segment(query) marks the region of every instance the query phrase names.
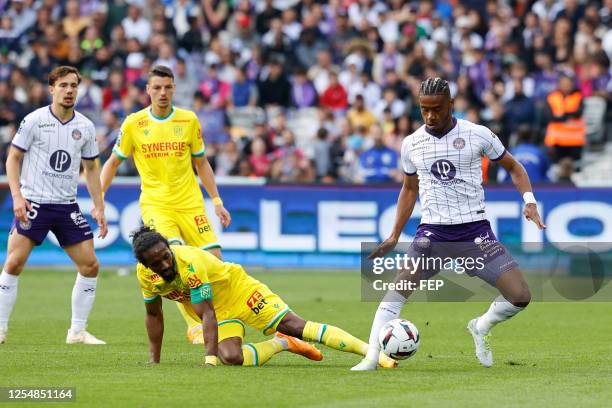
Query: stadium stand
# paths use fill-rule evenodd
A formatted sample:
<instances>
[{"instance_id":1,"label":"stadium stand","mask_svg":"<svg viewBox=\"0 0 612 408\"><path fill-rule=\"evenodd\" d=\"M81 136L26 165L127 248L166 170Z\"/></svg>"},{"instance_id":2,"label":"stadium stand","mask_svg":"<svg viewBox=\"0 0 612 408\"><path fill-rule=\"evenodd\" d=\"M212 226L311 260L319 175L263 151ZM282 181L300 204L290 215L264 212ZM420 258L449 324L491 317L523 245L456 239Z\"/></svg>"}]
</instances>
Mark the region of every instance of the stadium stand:
<instances>
[{"instance_id":1,"label":"stadium stand","mask_svg":"<svg viewBox=\"0 0 612 408\"><path fill-rule=\"evenodd\" d=\"M577 184L610 184L612 144L612 78L609 67L612 56L612 1L550 0L490 1L317 0L112 0L0 0L0 149L2 173L8 145L25 114L48 103L45 83L48 72L60 63L77 66L84 76L77 108L95 121L100 147L107 157L124 117L148 104L144 88L148 69L155 64L168 65L176 74L176 104L196 111L202 122L210 161L219 175L262 176L277 182L373 182L391 179L365 176L375 170L363 168L359 156L379 146L377 132L382 132L382 148L398 151L402 138L421 125L417 101L418 85L427 76L441 76L451 81L456 115L493 128L509 149L516 147L520 127L528 126L535 135L535 144L552 161L548 181L564 180L569 167L576 171L570 176ZM567 124L562 101L554 96L565 78L577 105L574 117L582 123L571 149L557 147L566 142L545 143L545 136ZM126 161L119 174L136 175L134 165ZM488 175L497 173L494 165L488 165ZM495 183L499 177L487 177L488 183Z\"/></svg>"}]
</instances>

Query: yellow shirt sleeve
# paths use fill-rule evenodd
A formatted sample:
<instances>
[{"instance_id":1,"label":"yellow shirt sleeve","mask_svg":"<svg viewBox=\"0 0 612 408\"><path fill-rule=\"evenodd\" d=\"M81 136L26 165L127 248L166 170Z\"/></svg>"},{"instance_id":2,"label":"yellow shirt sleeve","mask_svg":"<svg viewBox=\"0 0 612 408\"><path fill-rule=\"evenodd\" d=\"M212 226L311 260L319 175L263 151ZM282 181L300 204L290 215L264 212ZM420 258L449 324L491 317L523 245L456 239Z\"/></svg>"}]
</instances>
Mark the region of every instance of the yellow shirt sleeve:
<instances>
[{"instance_id":1,"label":"yellow shirt sleeve","mask_svg":"<svg viewBox=\"0 0 612 408\"><path fill-rule=\"evenodd\" d=\"M191 157L203 157L205 153L205 148L204 143L202 137L201 126L198 119L194 113L194 126L191 127L192 131L190 139Z\"/></svg>"},{"instance_id":2,"label":"yellow shirt sleeve","mask_svg":"<svg viewBox=\"0 0 612 408\"><path fill-rule=\"evenodd\" d=\"M120 159L124 160L128 158L133 152L134 146L134 142L132 134L130 131L131 127L129 121L129 116L127 117L122 125L118 136L115 145L112 150Z\"/></svg>"},{"instance_id":3,"label":"yellow shirt sleeve","mask_svg":"<svg viewBox=\"0 0 612 408\"><path fill-rule=\"evenodd\" d=\"M155 301L159 296L159 295L152 292L149 288L150 282L146 278L142 264L137 264L137 275L143 297L144 303L151 303Z\"/></svg>"}]
</instances>

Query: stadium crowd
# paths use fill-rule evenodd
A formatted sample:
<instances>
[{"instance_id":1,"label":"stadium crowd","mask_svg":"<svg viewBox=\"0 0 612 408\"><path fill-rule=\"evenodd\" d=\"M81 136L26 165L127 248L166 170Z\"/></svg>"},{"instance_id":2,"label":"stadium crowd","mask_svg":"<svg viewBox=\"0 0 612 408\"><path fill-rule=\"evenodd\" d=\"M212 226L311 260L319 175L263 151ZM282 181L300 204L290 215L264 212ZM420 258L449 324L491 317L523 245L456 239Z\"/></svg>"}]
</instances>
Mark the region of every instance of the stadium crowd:
<instances>
[{"instance_id":1,"label":"stadium crowd","mask_svg":"<svg viewBox=\"0 0 612 408\"><path fill-rule=\"evenodd\" d=\"M77 66L83 76L77 108L96 123L102 159L108 157L125 116L149 104L144 90L148 70L157 63L171 67L175 74L175 105L194 110L201 121L208 157L218 176L266 177L277 182L385 182L401 180L399 150L403 138L422 124L417 101L419 85L425 77L440 76L450 81L455 99L454 116L489 126L525 166L533 182L569 181L585 148L594 149L606 141L606 123L612 122L612 85L610 63L612 56L612 0L597 1L563 0L481 0L465 1L449 0L410 2L403 0L304 0L110 0L0 0L0 124L2 172L8 146L24 115L49 103L45 80L51 69L60 64ZM484 162L483 169L488 182L508 182L508 177ZM120 169L119 175L136 175L134 164L127 160Z\"/></svg>"}]
</instances>

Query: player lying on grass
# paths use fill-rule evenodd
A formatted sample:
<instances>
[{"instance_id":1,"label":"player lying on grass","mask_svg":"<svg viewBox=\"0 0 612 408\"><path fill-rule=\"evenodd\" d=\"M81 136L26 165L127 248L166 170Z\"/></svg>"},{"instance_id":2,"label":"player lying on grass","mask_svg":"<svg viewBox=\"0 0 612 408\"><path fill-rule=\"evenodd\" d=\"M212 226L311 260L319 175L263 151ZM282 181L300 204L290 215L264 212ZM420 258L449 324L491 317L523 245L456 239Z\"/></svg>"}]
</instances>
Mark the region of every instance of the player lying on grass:
<instances>
[{"instance_id":1,"label":"player lying on grass","mask_svg":"<svg viewBox=\"0 0 612 408\"><path fill-rule=\"evenodd\" d=\"M318 349L299 339L321 343L337 350L354 353L365 356L369 345L335 326L304 320L290 310L283 300L265 285L248 275L240 265L222 261L207 251L196 247L172 245L160 234L147 226L143 226L132 234L133 239L132 246L138 262L137 274L146 306L146 326L150 343L150 362L159 363L160 359L164 326L161 297L183 303L192 315L203 322L206 351L205 364L216 365L217 355L223 364L251 366L263 365L276 353L287 350L314 360L322 360L322 355ZM260 330L267 335L278 332L272 339L254 344L242 344L246 324ZM380 353L379 362L382 367L396 367L395 361Z\"/></svg>"}]
</instances>

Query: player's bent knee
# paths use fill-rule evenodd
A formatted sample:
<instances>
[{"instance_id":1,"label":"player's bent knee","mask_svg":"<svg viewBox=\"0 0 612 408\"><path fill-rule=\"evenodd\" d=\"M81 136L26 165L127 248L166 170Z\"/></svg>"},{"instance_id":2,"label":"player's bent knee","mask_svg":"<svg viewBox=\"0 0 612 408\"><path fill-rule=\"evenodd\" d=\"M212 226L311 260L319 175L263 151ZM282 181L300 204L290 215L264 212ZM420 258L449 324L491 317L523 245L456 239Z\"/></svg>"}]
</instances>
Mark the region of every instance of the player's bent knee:
<instances>
[{"instance_id":1,"label":"player's bent knee","mask_svg":"<svg viewBox=\"0 0 612 408\"><path fill-rule=\"evenodd\" d=\"M25 263L27 259L20 259L19 257L13 256L9 255L9 256L5 262L3 269L9 273L13 275L19 275L23 270Z\"/></svg>"},{"instance_id":2,"label":"player's bent knee","mask_svg":"<svg viewBox=\"0 0 612 408\"><path fill-rule=\"evenodd\" d=\"M531 295L530 290L525 288L525 289L517 293L512 296L508 300L510 303L517 307L523 307L521 308L527 307L531 300Z\"/></svg>"},{"instance_id":3,"label":"player's bent knee","mask_svg":"<svg viewBox=\"0 0 612 408\"><path fill-rule=\"evenodd\" d=\"M97 276L99 271L99 264L97 260L98 259L93 259L93 260L85 264L80 266L79 271L81 275L85 277L92 278Z\"/></svg>"},{"instance_id":4,"label":"player's bent knee","mask_svg":"<svg viewBox=\"0 0 612 408\"><path fill-rule=\"evenodd\" d=\"M241 348L235 349L223 349L219 348L219 357L221 361L225 365L242 365L244 360Z\"/></svg>"}]
</instances>

